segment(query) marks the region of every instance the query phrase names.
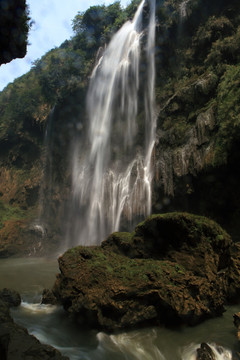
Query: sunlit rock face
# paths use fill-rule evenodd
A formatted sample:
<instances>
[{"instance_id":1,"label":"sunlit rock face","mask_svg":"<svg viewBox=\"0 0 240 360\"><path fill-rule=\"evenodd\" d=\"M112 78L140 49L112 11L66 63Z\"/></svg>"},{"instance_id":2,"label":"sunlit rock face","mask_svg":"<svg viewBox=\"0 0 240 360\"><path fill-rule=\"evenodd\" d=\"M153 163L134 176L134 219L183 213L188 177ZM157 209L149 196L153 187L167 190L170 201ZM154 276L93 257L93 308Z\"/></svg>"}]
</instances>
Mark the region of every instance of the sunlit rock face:
<instances>
[{"instance_id":1,"label":"sunlit rock face","mask_svg":"<svg viewBox=\"0 0 240 360\"><path fill-rule=\"evenodd\" d=\"M28 29L28 18L25 0L1 0L0 5L0 22L1 26L0 31L0 64L9 62L13 59L18 58L23 58L26 54L27 41Z\"/></svg>"}]
</instances>

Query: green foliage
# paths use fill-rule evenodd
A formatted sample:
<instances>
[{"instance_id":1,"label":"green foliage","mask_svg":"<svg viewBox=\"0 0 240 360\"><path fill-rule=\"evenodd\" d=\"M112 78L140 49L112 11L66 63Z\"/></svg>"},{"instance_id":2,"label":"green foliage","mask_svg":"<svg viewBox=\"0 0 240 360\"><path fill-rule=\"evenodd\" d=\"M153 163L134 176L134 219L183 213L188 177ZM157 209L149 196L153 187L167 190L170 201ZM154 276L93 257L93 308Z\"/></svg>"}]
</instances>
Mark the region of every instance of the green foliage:
<instances>
[{"instance_id":1,"label":"green foliage","mask_svg":"<svg viewBox=\"0 0 240 360\"><path fill-rule=\"evenodd\" d=\"M126 17L126 18L130 19L128 18L132 19L141 1L142 0L132 0L130 4L126 7L125 11Z\"/></svg>"},{"instance_id":2,"label":"green foliage","mask_svg":"<svg viewBox=\"0 0 240 360\"><path fill-rule=\"evenodd\" d=\"M123 23L135 10L139 0L135 0L125 9L121 9L120 0L108 6L102 5L90 7L86 12L77 14L73 21L73 28L76 34L70 41L66 40L59 48L54 48L47 53L40 59L34 61L32 68L29 72L8 85L0 95L0 141L15 141L15 138L20 136L22 138L40 145L43 138L43 130L49 114L53 106L58 102L67 97L71 97L73 93L83 94L86 87L87 82L95 61L95 57L99 47L107 43L111 37ZM25 26L29 26L28 10L25 15ZM78 100L84 102L84 96Z\"/></svg>"},{"instance_id":3,"label":"green foliage","mask_svg":"<svg viewBox=\"0 0 240 360\"><path fill-rule=\"evenodd\" d=\"M30 73L16 80L14 84L10 84L5 90L0 97L0 139L5 140L10 137L15 136L18 132L23 131L23 126L26 132L30 129L34 120L34 116L38 104L41 99L41 92L35 78L34 80Z\"/></svg>"},{"instance_id":4,"label":"green foliage","mask_svg":"<svg viewBox=\"0 0 240 360\"><path fill-rule=\"evenodd\" d=\"M86 55L91 57L96 50L101 46L107 43L113 35L123 24L127 19L131 19L135 13L136 9L140 2L140 0L134 0L125 8L127 9L122 9L121 6L120 1L117 1L112 4L108 6L103 5L93 6L89 8L86 12L79 12L74 19L72 23L73 29L76 35L74 39L74 49L79 48L88 50Z\"/></svg>"},{"instance_id":5,"label":"green foliage","mask_svg":"<svg viewBox=\"0 0 240 360\"><path fill-rule=\"evenodd\" d=\"M75 34L84 33L87 37L87 34L95 39L95 41L99 40L103 34L108 29L112 27L111 32L116 31L116 29L120 27L126 19L132 18L135 13L140 2L140 0L134 0L124 9L121 8L120 1L117 1L107 6L104 5L92 6L85 12L79 12L75 17L72 22L72 27Z\"/></svg>"},{"instance_id":6,"label":"green foliage","mask_svg":"<svg viewBox=\"0 0 240 360\"><path fill-rule=\"evenodd\" d=\"M85 76L85 70L86 65L84 57L84 53L81 53L81 51L74 51L69 45L68 47L62 48L54 49L48 52L42 59L35 63L33 69L39 85L44 101L48 103L53 106L57 100L61 96L61 92L64 87L73 87L76 82L80 85L81 84L82 76Z\"/></svg>"},{"instance_id":7,"label":"green foliage","mask_svg":"<svg viewBox=\"0 0 240 360\"><path fill-rule=\"evenodd\" d=\"M115 32L123 22L124 18L120 3L120 1L118 1L106 7L105 5L93 6L89 8L86 12L79 12L77 16L73 19L73 29L76 34L78 38L78 41L88 49L92 49L96 50L99 46L103 45L113 32Z\"/></svg>"},{"instance_id":8,"label":"green foliage","mask_svg":"<svg viewBox=\"0 0 240 360\"><path fill-rule=\"evenodd\" d=\"M0 200L0 229L4 227L4 222L10 220L21 220L27 217L26 213L27 212L23 210L16 206L12 206Z\"/></svg>"},{"instance_id":9,"label":"green foliage","mask_svg":"<svg viewBox=\"0 0 240 360\"><path fill-rule=\"evenodd\" d=\"M90 248L91 257L88 260L88 270L93 276L92 280L102 278L103 273L109 281L112 277L116 281L123 282L125 286L135 286L136 282L140 287L148 286L150 278L158 279L159 281L168 282L167 275L178 276L184 274L185 270L183 266L167 261L147 259L132 259L109 252L105 252L99 248ZM86 256L82 254L83 248L80 253L80 255Z\"/></svg>"},{"instance_id":10,"label":"green foliage","mask_svg":"<svg viewBox=\"0 0 240 360\"><path fill-rule=\"evenodd\" d=\"M233 31L233 26L229 19L223 16L217 17L213 16L208 19L207 23L200 25L198 29L196 34L193 39L193 46L197 48L202 47L208 47L214 42L221 39L227 35L230 35Z\"/></svg>"},{"instance_id":11,"label":"green foliage","mask_svg":"<svg viewBox=\"0 0 240 360\"><path fill-rule=\"evenodd\" d=\"M227 161L227 156L231 148L232 144L240 138L240 65L235 66L231 65L228 66L226 71L222 77L220 83L218 87L217 102L217 116L219 124L219 130L217 135L216 148L216 155L215 159L217 163Z\"/></svg>"},{"instance_id":12,"label":"green foliage","mask_svg":"<svg viewBox=\"0 0 240 360\"><path fill-rule=\"evenodd\" d=\"M238 27L236 32L232 36L228 36L223 39L219 39L214 42L210 51L205 61L207 65L218 66L216 65L223 64L230 64L235 63L235 62L240 60L240 27Z\"/></svg>"}]
</instances>

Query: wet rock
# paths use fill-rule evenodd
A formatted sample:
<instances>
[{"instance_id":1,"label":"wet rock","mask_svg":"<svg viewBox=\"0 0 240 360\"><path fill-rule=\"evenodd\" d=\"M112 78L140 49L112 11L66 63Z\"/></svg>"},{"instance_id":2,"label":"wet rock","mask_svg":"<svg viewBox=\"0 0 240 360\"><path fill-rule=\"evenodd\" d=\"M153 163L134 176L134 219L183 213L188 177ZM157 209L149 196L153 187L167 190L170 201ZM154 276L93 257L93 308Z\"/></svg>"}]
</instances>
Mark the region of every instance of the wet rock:
<instances>
[{"instance_id":1,"label":"wet rock","mask_svg":"<svg viewBox=\"0 0 240 360\"><path fill-rule=\"evenodd\" d=\"M234 324L237 329L237 337L239 341L240 339L240 312L237 313L236 312L233 316L234 322Z\"/></svg>"},{"instance_id":2,"label":"wet rock","mask_svg":"<svg viewBox=\"0 0 240 360\"><path fill-rule=\"evenodd\" d=\"M9 307L18 306L21 304L21 298L19 293L14 290L9 289L5 288L1 290L0 291L0 299L6 303L7 303Z\"/></svg>"},{"instance_id":3,"label":"wet rock","mask_svg":"<svg viewBox=\"0 0 240 360\"><path fill-rule=\"evenodd\" d=\"M145 325L166 324L170 325L179 323L196 324L207 318L219 315L223 313L228 291L230 274L235 265L231 260L230 250L232 242L228 234L216 223L206 218L185 213L171 213L159 215L153 215L137 226L133 233L114 233L98 247L78 247L68 250L59 260L60 273L53 288L53 293L64 308L82 323L106 330L110 330Z\"/></svg>"},{"instance_id":4,"label":"wet rock","mask_svg":"<svg viewBox=\"0 0 240 360\"><path fill-rule=\"evenodd\" d=\"M216 360L216 358L210 346L206 343L202 343L199 349L197 349L197 356L196 360Z\"/></svg>"},{"instance_id":5,"label":"wet rock","mask_svg":"<svg viewBox=\"0 0 240 360\"><path fill-rule=\"evenodd\" d=\"M28 334L27 330L19 325L15 324L10 314L9 306L16 306L18 302L18 294L13 291L7 289L3 289L0 293L0 360L5 360L68 360L68 358L61 355L59 351L50 346L41 344L34 336Z\"/></svg>"},{"instance_id":6,"label":"wet rock","mask_svg":"<svg viewBox=\"0 0 240 360\"><path fill-rule=\"evenodd\" d=\"M48 289L44 289L42 293L42 299L41 303L44 304L48 304L57 305L58 303L58 301L53 292L53 291Z\"/></svg>"},{"instance_id":7,"label":"wet rock","mask_svg":"<svg viewBox=\"0 0 240 360\"><path fill-rule=\"evenodd\" d=\"M235 313L233 316L234 320L234 324L238 329L240 325L240 312L237 312L239 313Z\"/></svg>"}]
</instances>

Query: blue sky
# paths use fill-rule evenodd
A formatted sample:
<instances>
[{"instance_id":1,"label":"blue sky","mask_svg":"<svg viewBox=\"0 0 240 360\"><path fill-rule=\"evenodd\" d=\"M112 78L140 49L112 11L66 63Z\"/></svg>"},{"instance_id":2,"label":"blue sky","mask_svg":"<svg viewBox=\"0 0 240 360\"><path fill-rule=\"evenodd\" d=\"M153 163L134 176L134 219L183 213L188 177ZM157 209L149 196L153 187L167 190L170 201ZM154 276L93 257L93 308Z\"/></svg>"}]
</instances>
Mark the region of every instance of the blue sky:
<instances>
[{"instance_id":1,"label":"blue sky","mask_svg":"<svg viewBox=\"0 0 240 360\"><path fill-rule=\"evenodd\" d=\"M49 50L60 45L65 39L70 39L73 34L71 25L73 19L78 12L79 11L84 11L90 7L90 6L103 4L108 5L114 2L114 0L43 0L26 0L30 10L30 16L34 23L29 35L29 45L27 50L27 54L24 59L16 59L7 64L2 64L0 67L0 91L10 82L14 82L14 79L22 75L30 70L32 62L45 54ZM121 0L122 5L124 6L130 3L130 0Z\"/></svg>"}]
</instances>

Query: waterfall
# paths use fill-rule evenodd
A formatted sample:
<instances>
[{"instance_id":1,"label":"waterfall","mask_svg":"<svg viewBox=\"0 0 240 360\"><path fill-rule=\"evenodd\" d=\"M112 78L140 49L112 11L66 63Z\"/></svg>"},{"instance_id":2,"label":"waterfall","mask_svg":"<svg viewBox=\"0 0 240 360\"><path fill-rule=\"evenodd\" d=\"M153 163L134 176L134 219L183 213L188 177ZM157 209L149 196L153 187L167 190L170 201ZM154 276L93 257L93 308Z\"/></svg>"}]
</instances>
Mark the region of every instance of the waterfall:
<instances>
[{"instance_id":1,"label":"waterfall","mask_svg":"<svg viewBox=\"0 0 240 360\"><path fill-rule=\"evenodd\" d=\"M42 156L42 177L40 186L39 195L38 212L37 217L32 224L31 229L38 233L42 238L46 236L47 230L47 220L50 214L50 210L49 205L51 201L52 191L52 175L53 159L52 155L53 151L53 137L54 117L55 105L51 110L49 115L44 137Z\"/></svg>"},{"instance_id":2,"label":"waterfall","mask_svg":"<svg viewBox=\"0 0 240 360\"><path fill-rule=\"evenodd\" d=\"M89 127L87 140L84 149L80 144L76 144L73 152L72 179L73 197L71 218L68 235L68 245L91 245L98 244L110 233L119 229L122 222L131 223L134 218L148 215L151 210L151 157L155 141L155 133L156 123L154 95L155 67L154 57L155 35L155 0L150 1L149 23L147 27L143 25L143 11L146 0L142 0L132 21L127 21L114 36L98 61L91 75L87 98L87 110ZM145 88L144 101L139 101L140 93L143 86L140 75L142 47L142 42L146 43L146 54L144 58L146 62L146 69L143 75ZM141 133L143 127L139 118L139 109L145 107L145 140Z\"/></svg>"},{"instance_id":3,"label":"waterfall","mask_svg":"<svg viewBox=\"0 0 240 360\"><path fill-rule=\"evenodd\" d=\"M182 20L185 18L186 18L187 14L187 4L188 4L190 0L184 0L180 3L179 8L181 21Z\"/></svg>"}]
</instances>

